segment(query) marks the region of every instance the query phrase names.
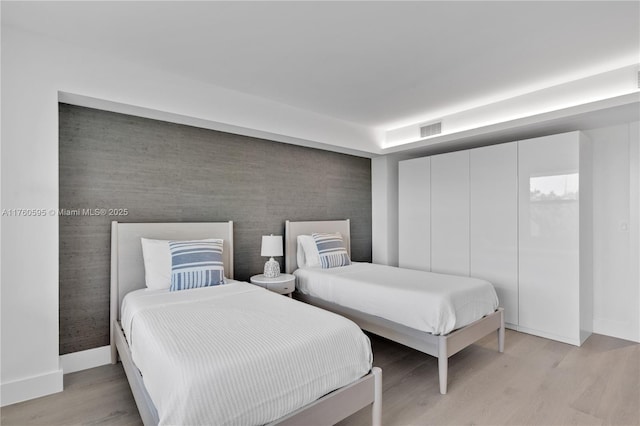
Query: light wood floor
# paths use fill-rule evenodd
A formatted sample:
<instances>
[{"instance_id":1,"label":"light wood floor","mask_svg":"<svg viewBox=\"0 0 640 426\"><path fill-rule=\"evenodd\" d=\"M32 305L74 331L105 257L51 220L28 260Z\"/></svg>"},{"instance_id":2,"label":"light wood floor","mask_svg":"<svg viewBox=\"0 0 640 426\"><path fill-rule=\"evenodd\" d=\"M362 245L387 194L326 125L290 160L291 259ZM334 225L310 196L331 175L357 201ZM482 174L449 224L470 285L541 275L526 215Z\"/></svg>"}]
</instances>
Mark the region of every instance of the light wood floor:
<instances>
[{"instance_id":1,"label":"light wood floor","mask_svg":"<svg viewBox=\"0 0 640 426\"><path fill-rule=\"evenodd\" d=\"M452 357L449 364L449 394L439 395L436 359L387 340L372 336L376 365L383 369L383 425L640 425L640 344L593 334L581 348L507 330L505 354L498 354L496 336L491 335ZM140 419L122 369L119 363L65 375L65 389L62 393L1 408L1 425L141 425ZM341 422L340 426L367 425L370 412L366 409Z\"/></svg>"}]
</instances>

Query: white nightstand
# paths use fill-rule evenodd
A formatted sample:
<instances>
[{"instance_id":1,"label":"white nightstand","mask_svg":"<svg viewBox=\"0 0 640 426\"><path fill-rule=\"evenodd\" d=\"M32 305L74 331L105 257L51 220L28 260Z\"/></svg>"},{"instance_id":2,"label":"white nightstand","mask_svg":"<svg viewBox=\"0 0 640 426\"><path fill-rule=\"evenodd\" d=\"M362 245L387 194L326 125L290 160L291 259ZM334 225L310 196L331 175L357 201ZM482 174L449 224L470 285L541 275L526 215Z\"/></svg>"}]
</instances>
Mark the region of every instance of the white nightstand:
<instances>
[{"instance_id":1,"label":"white nightstand","mask_svg":"<svg viewBox=\"0 0 640 426\"><path fill-rule=\"evenodd\" d=\"M265 288L268 290L291 297L292 293L295 289L295 276L291 274L281 274L277 277L273 278L267 278L262 274L255 275L250 278L251 283Z\"/></svg>"}]
</instances>

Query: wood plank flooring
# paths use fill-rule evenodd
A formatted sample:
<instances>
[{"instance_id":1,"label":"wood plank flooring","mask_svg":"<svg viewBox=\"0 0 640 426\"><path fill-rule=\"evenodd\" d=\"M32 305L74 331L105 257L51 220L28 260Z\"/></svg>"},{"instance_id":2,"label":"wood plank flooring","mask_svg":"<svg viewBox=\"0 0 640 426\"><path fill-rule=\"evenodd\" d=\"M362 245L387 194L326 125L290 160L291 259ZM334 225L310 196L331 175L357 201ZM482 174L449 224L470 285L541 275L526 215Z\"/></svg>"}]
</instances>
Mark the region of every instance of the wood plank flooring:
<instances>
[{"instance_id":1,"label":"wood plank flooring","mask_svg":"<svg viewBox=\"0 0 640 426\"><path fill-rule=\"evenodd\" d=\"M440 396L438 389L437 360L432 357L379 337L371 336L375 357L374 364L383 368L383 425L640 425L640 344L593 334L581 348L508 330L504 354L498 354L496 335L490 335L452 357L449 362L449 394ZM105 366L65 375L65 392L1 408L1 424L5 426L20 425L141 425L140 420L121 365ZM369 409L365 409L342 422L340 426L368 425L370 421Z\"/></svg>"},{"instance_id":2,"label":"wood plank flooring","mask_svg":"<svg viewBox=\"0 0 640 426\"><path fill-rule=\"evenodd\" d=\"M63 392L32 400L0 408L1 417L0 424L4 426L43 425L51 426L64 425L123 425L140 426L142 423L124 372L122 365L120 363L113 365L108 365L65 375Z\"/></svg>"}]
</instances>

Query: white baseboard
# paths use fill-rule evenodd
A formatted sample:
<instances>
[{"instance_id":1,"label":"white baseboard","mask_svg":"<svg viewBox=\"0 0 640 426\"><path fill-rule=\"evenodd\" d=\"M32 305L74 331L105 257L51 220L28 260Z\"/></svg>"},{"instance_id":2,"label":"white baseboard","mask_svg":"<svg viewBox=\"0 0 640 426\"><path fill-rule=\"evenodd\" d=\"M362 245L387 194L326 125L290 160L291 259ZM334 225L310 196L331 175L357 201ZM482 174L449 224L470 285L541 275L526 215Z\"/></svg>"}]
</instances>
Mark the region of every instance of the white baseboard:
<instances>
[{"instance_id":1,"label":"white baseboard","mask_svg":"<svg viewBox=\"0 0 640 426\"><path fill-rule=\"evenodd\" d=\"M18 380L1 384L0 399L0 406L4 406L36 398L63 391L63 373L62 368L49 373Z\"/></svg>"},{"instance_id":2,"label":"white baseboard","mask_svg":"<svg viewBox=\"0 0 640 426\"><path fill-rule=\"evenodd\" d=\"M518 326L517 331L541 337L552 340L558 341L564 343L570 344L576 346L582 345L579 339L573 339L538 330L520 326Z\"/></svg>"},{"instance_id":3,"label":"white baseboard","mask_svg":"<svg viewBox=\"0 0 640 426\"><path fill-rule=\"evenodd\" d=\"M66 354L60 356L60 366L64 373L66 374L88 369L104 365L111 363L111 346L104 346L87 350Z\"/></svg>"},{"instance_id":4,"label":"white baseboard","mask_svg":"<svg viewBox=\"0 0 640 426\"><path fill-rule=\"evenodd\" d=\"M602 319L594 319L593 324L593 333L600 334L618 338L635 342L640 342L640 334L637 327L635 327L632 323Z\"/></svg>"}]
</instances>

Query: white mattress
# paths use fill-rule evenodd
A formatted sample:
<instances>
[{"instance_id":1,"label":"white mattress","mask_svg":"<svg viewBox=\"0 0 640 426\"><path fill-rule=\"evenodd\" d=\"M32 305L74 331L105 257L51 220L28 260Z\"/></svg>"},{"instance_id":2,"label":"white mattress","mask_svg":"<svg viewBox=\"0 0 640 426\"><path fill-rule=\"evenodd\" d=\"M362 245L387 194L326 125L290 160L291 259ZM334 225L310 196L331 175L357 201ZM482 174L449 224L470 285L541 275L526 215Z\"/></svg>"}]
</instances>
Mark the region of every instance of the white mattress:
<instances>
[{"instance_id":1,"label":"white mattress","mask_svg":"<svg viewBox=\"0 0 640 426\"><path fill-rule=\"evenodd\" d=\"M469 324L494 311L498 306L498 299L494 288L489 282L473 278L419 271L388 266L365 263L353 263L352 265L328 269L312 268L299 269L295 271L297 290L303 293L335 304L389 320L414 329L434 334L445 334Z\"/></svg>"},{"instance_id":2,"label":"white mattress","mask_svg":"<svg viewBox=\"0 0 640 426\"><path fill-rule=\"evenodd\" d=\"M220 286L172 292L164 290L139 290L126 295L122 307L122 324L131 349L133 361L142 373L144 384L158 411L160 424L257 425L275 420L368 373L373 362L369 340L352 321L246 283L234 282Z\"/></svg>"}]
</instances>

